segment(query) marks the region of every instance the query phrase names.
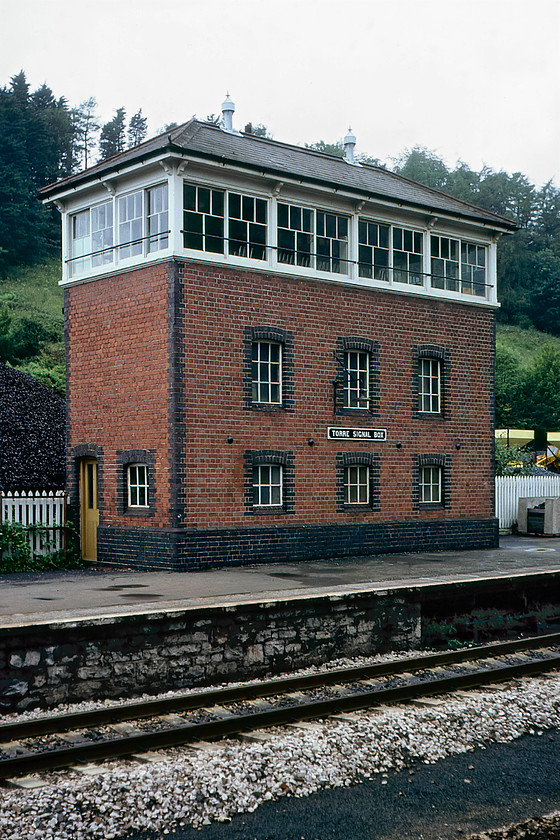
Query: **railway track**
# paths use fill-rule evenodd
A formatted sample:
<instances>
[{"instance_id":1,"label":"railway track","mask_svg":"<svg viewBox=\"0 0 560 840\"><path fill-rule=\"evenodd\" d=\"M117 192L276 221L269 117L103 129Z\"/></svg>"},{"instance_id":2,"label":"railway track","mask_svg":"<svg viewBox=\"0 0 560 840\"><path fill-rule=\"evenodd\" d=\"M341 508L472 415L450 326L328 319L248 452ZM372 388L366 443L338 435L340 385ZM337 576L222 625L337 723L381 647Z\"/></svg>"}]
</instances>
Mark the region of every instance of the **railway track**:
<instances>
[{"instance_id":1,"label":"railway track","mask_svg":"<svg viewBox=\"0 0 560 840\"><path fill-rule=\"evenodd\" d=\"M98 761L119 758L201 741L233 736L273 726L317 719L389 703L402 702L506 681L516 677L539 674L560 667L560 632L543 636L366 665L319 672L309 675L272 679L253 684L207 690L159 700L115 705L85 712L44 716L0 725L0 779Z\"/></svg>"}]
</instances>

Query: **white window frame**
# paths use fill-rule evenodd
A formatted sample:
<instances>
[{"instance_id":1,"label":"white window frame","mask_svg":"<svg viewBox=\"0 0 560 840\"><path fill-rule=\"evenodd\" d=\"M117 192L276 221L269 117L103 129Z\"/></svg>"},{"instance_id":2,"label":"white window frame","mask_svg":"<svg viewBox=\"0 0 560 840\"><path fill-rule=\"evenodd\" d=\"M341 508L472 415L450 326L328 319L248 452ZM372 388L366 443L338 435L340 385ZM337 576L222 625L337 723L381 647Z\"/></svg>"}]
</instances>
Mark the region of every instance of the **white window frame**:
<instances>
[{"instance_id":1,"label":"white window frame","mask_svg":"<svg viewBox=\"0 0 560 840\"><path fill-rule=\"evenodd\" d=\"M183 186L183 247L188 250L194 250L212 254L224 255L226 248L226 190L184 181ZM192 230L188 228L188 215L199 217L200 223L200 229ZM186 242L189 235L201 238L201 247L199 248ZM188 190L194 191L194 207L187 205ZM215 220L221 220L221 234L217 235L212 229L215 225ZM206 203L201 200L206 198L208 192L208 211L204 208Z\"/></svg>"},{"instance_id":2,"label":"white window frame","mask_svg":"<svg viewBox=\"0 0 560 840\"><path fill-rule=\"evenodd\" d=\"M170 237L169 228L169 192L168 181L115 196L107 201L101 201L86 208L69 213L69 241L68 278L70 279L121 263L129 264L144 257L169 248ZM141 204L141 217L136 206L134 216L129 218L123 211L126 202L131 200Z\"/></svg>"},{"instance_id":3,"label":"white window frame","mask_svg":"<svg viewBox=\"0 0 560 840\"><path fill-rule=\"evenodd\" d=\"M369 409L370 383L370 352L356 349L347 349L344 353L344 373L345 377L344 388L344 408L356 410Z\"/></svg>"},{"instance_id":4,"label":"white window frame","mask_svg":"<svg viewBox=\"0 0 560 840\"><path fill-rule=\"evenodd\" d=\"M144 227L145 203L144 190L140 189L126 194L117 196L116 200L118 217L117 221L118 231L118 258L120 262L144 255ZM128 215L131 204L134 215Z\"/></svg>"},{"instance_id":5,"label":"white window frame","mask_svg":"<svg viewBox=\"0 0 560 840\"><path fill-rule=\"evenodd\" d=\"M148 465L143 463L135 463L127 465L127 506L134 509L143 508L149 508L149 478Z\"/></svg>"},{"instance_id":6,"label":"white window frame","mask_svg":"<svg viewBox=\"0 0 560 840\"><path fill-rule=\"evenodd\" d=\"M279 265L294 265L305 268L311 268L314 264L315 240L315 210L312 208L283 201L278 201L276 205L276 225L277 243L276 260ZM281 224L280 214L286 215L286 224ZM283 244L279 244L282 238L286 240Z\"/></svg>"},{"instance_id":7,"label":"white window frame","mask_svg":"<svg viewBox=\"0 0 560 840\"><path fill-rule=\"evenodd\" d=\"M370 505L370 466L361 464L351 464L344 467L344 505Z\"/></svg>"},{"instance_id":8,"label":"white window frame","mask_svg":"<svg viewBox=\"0 0 560 840\"><path fill-rule=\"evenodd\" d=\"M437 415L441 414L442 404L442 363L440 359L426 356L419 359L418 384L418 404L420 413Z\"/></svg>"},{"instance_id":9,"label":"white window frame","mask_svg":"<svg viewBox=\"0 0 560 840\"><path fill-rule=\"evenodd\" d=\"M282 375L283 345L279 342L261 339L252 342L251 352L252 402L263 404L282 405ZM271 359L273 347L278 349L278 361ZM278 388L278 399L272 399L272 392L274 388ZM268 399L263 399L263 388L268 392ZM262 352L266 349L266 353Z\"/></svg>"},{"instance_id":10,"label":"white window frame","mask_svg":"<svg viewBox=\"0 0 560 840\"><path fill-rule=\"evenodd\" d=\"M419 498L420 504L442 504L443 498L442 494L443 486L443 468L438 465L431 464L429 465L424 465L419 468Z\"/></svg>"},{"instance_id":11,"label":"white window frame","mask_svg":"<svg viewBox=\"0 0 560 840\"><path fill-rule=\"evenodd\" d=\"M390 223L368 219L364 217L358 217L358 260L357 271L359 279L373 279L383 281L390 281L391 254L391 227ZM382 262L376 262L376 257L381 257L386 254L386 265Z\"/></svg>"},{"instance_id":12,"label":"white window frame","mask_svg":"<svg viewBox=\"0 0 560 840\"><path fill-rule=\"evenodd\" d=\"M90 269L91 261L89 255L91 251L91 227L90 208L86 210L80 211L74 214L70 218L70 237L71 247L70 276L82 273Z\"/></svg>"},{"instance_id":13,"label":"white window frame","mask_svg":"<svg viewBox=\"0 0 560 840\"><path fill-rule=\"evenodd\" d=\"M280 464L258 464L253 466L253 507L257 508L280 507L283 505L284 466Z\"/></svg>"},{"instance_id":14,"label":"white window frame","mask_svg":"<svg viewBox=\"0 0 560 840\"><path fill-rule=\"evenodd\" d=\"M146 209L145 213L146 223L146 233L148 245L147 250L151 253L169 248L169 193L167 181L147 188L146 191Z\"/></svg>"},{"instance_id":15,"label":"white window frame","mask_svg":"<svg viewBox=\"0 0 560 840\"><path fill-rule=\"evenodd\" d=\"M488 296L489 249L486 245L455 237L432 232L430 236L430 278L431 288L443 291L452 291L487 300ZM434 271L436 261L443 264L438 273ZM479 272L479 277L475 279L475 272Z\"/></svg>"},{"instance_id":16,"label":"white window frame","mask_svg":"<svg viewBox=\"0 0 560 840\"><path fill-rule=\"evenodd\" d=\"M253 260L261 264L268 262L269 236L269 202L268 197L259 196L243 190L220 188L219 186L183 181L183 245L185 249L220 257L248 260ZM222 219L222 249L208 248L208 235L207 231L208 221L213 218ZM186 212L199 216L201 220L201 230L189 231L186 227ZM208 190L210 194L210 213L200 209L200 190ZM186 207L185 187L196 189L195 210ZM202 236L202 249L184 243L187 233ZM213 193L222 193L223 215L212 212L214 199ZM232 234L235 228L244 232L235 239ZM239 203L239 211L237 215L233 215L235 211L233 205Z\"/></svg>"},{"instance_id":17,"label":"white window frame","mask_svg":"<svg viewBox=\"0 0 560 840\"><path fill-rule=\"evenodd\" d=\"M114 263L114 211L112 199L93 205L70 215L70 232L71 254L69 273L71 277L88 272L93 268ZM110 224L102 227L97 225L95 221L101 222L109 209ZM84 223L84 232L80 237L75 236L80 223Z\"/></svg>"},{"instance_id":18,"label":"white window frame","mask_svg":"<svg viewBox=\"0 0 560 840\"><path fill-rule=\"evenodd\" d=\"M357 275L360 280L372 279L421 288L425 286L425 271L424 267L425 241L424 231L412 227L358 215L357 233L358 253ZM396 253L405 255L406 267L395 267L395 257ZM380 252L387 254L386 264L376 264L375 259ZM420 267L411 267L414 258L419 258ZM400 237L400 247L396 248L396 240ZM363 259L369 253L370 259ZM405 277L400 276L404 273Z\"/></svg>"},{"instance_id":19,"label":"white window frame","mask_svg":"<svg viewBox=\"0 0 560 840\"><path fill-rule=\"evenodd\" d=\"M350 273L350 255L352 226L352 217L343 213L318 207L308 207L288 200L277 202L276 213L276 234L278 239L280 231L294 232L294 260L279 260L280 251L291 252L291 248L277 246L276 262L279 266L294 265L305 268L312 268L325 273L348 277ZM311 236L311 247L310 251L298 247L298 235ZM280 206L288 208L288 226L280 224ZM305 214L311 212L311 226L304 224ZM301 212L301 228L293 219ZM320 244L326 246L325 253L319 253Z\"/></svg>"},{"instance_id":20,"label":"white window frame","mask_svg":"<svg viewBox=\"0 0 560 840\"><path fill-rule=\"evenodd\" d=\"M114 263L114 209L112 201L108 201L101 204L92 206L90 211L91 219L91 238L92 254L91 263L94 268L105 265Z\"/></svg>"}]
</instances>

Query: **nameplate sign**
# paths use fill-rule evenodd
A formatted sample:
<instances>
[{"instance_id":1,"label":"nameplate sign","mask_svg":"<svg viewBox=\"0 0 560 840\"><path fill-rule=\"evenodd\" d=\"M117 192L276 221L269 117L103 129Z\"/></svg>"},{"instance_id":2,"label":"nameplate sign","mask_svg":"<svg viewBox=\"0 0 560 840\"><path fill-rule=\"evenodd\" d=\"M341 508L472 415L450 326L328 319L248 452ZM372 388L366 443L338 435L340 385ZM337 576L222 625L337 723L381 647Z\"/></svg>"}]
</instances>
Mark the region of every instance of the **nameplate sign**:
<instances>
[{"instance_id":1,"label":"nameplate sign","mask_svg":"<svg viewBox=\"0 0 560 840\"><path fill-rule=\"evenodd\" d=\"M349 440L374 441L387 441L387 429L364 429L336 427L328 427L327 436L329 440Z\"/></svg>"}]
</instances>

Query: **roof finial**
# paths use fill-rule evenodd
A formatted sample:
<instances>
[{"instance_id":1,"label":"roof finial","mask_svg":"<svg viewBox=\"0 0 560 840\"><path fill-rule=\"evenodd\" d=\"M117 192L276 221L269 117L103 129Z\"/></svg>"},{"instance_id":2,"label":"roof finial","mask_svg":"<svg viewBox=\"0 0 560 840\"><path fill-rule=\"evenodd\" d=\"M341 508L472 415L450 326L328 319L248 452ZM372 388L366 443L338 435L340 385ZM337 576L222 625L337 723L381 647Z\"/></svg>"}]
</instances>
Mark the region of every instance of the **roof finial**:
<instances>
[{"instance_id":1,"label":"roof finial","mask_svg":"<svg viewBox=\"0 0 560 840\"><path fill-rule=\"evenodd\" d=\"M226 98L222 104L222 115L223 127L225 131L233 132L233 114L235 110L235 104L231 99L228 91Z\"/></svg>"},{"instance_id":2,"label":"roof finial","mask_svg":"<svg viewBox=\"0 0 560 840\"><path fill-rule=\"evenodd\" d=\"M349 126L348 133L344 139L344 157L347 162L351 164L356 164L354 157L354 150L356 143L356 138L352 132L351 126L350 128Z\"/></svg>"}]
</instances>

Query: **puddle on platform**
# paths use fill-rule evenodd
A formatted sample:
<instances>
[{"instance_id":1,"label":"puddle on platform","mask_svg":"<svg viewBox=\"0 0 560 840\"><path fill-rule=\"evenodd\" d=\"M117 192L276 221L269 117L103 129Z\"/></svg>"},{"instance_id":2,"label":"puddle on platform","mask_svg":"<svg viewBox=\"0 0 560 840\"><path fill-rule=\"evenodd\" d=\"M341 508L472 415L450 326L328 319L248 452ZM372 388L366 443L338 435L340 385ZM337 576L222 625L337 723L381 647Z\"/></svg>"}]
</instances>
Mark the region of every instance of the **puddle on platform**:
<instances>
[{"instance_id":1,"label":"puddle on platform","mask_svg":"<svg viewBox=\"0 0 560 840\"><path fill-rule=\"evenodd\" d=\"M120 585L115 585L107 587L99 588L98 587L98 591L120 591L126 589L146 588L148 586L145 584L122 584Z\"/></svg>"},{"instance_id":2,"label":"puddle on platform","mask_svg":"<svg viewBox=\"0 0 560 840\"><path fill-rule=\"evenodd\" d=\"M541 553L546 552L546 553L550 552L554 552L557 550L553 548L541 547L531 547L533 548L528 548L524 550L527 552L537 552Z\"/></svg>"}]
</instances>

